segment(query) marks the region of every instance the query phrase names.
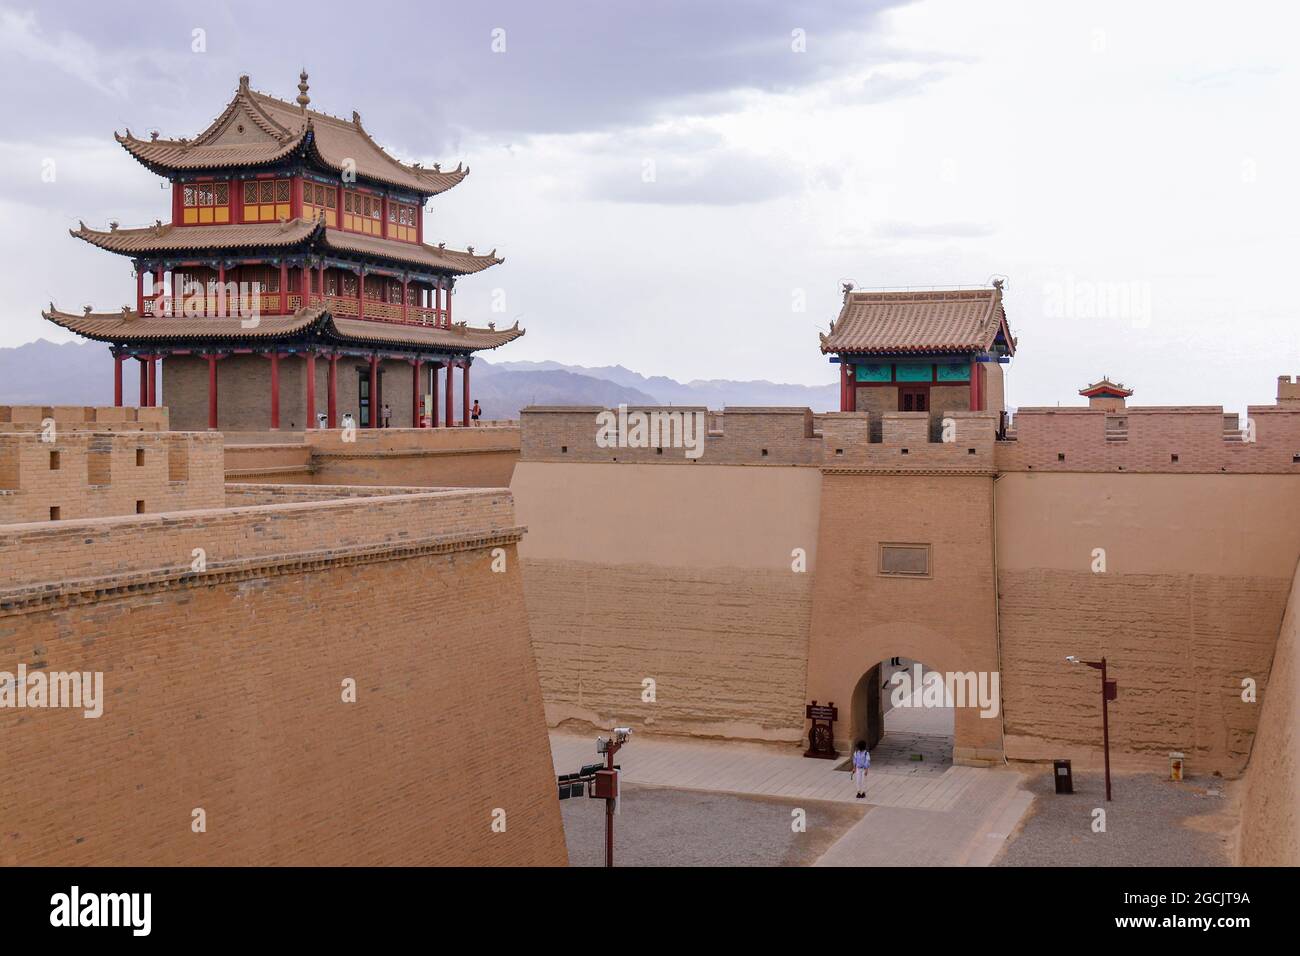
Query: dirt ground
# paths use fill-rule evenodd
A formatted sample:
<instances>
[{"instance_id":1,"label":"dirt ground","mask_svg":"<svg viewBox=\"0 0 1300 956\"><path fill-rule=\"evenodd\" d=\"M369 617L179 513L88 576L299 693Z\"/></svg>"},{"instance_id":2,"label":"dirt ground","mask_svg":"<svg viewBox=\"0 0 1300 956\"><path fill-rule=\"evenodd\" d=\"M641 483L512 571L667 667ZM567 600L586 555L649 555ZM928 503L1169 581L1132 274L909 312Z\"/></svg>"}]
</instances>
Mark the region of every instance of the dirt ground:
<instances>
[{"instance_id":1,"label":"dirt ground","mask_svg":"<svg viewBox=\"0 0 1300 956\"><path fill-rule=\"evenodd\" d=\"M1225 792L1225 783L1219 778L1189 778L1178 784L1154 773L1120 773L1112 776L1112 802L1104 800L1104 776L1099 772L1087 771L1074 773L1074 794L1056 795L1050 767L1031 777L1024 787L1036 794L1034 804L994 866L1229 866L1235 828L1233 802ZM1105 809L1105 832L1094 832L1094 809Z\"/></svg>"},{"instance_id":2,"label":"dirt ground","mask_svg":"<svg viewBox=\"0 0 1300 956\"><path fill-rule=\"evenodd\" d=\"M639 787L624 784L620 812L615 818L615 866L804 866L809 865L869 810L869 806ZM604 861L605 801L576 797L560 802L571 866L602 866ZM806 813L806 832L794 832L792 811L801 807Z\"/></svg>"}]
</instances>

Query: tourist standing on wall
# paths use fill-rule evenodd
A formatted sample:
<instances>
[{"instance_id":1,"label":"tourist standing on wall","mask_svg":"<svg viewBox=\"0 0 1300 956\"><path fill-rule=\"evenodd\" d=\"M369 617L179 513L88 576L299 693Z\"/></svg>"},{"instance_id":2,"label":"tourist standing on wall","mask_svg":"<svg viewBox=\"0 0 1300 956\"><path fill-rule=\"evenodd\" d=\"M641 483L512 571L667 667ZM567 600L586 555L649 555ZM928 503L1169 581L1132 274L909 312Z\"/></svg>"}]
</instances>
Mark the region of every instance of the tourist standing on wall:
<instances>
[{"instance_id":1,"label":"tourist standing on wall","mask_svg":"<svg viewBox=\"0 0 1300 956\"><path fill-rule=\"evenodd\" d=\"M870 764L870 755L867 749L865 741L859 740L856 744L852 759L852 772L856 793L856 798L862 800L865 796L865 791L867 774Z\"/></svg>"},{"instance_id":2,"label":"tourist standing on wall","mask_svg":"<svg viewBox=\"0 0 1300 956\"><path fill-rule=\"evenodd\" d=\"M471 418L475 426L477 426L481 415L481 408L477 399L474 399L471 411Z\"/></svg>"}]
</instances>

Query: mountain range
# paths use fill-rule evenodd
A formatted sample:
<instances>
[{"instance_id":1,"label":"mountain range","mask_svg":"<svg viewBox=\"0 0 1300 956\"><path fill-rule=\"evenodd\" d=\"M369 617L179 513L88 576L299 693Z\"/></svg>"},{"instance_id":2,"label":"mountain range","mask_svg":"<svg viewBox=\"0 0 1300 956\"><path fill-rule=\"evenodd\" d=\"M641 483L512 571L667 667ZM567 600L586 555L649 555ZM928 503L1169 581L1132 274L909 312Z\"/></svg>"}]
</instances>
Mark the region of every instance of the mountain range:
<instances>
[{"instance_id":1,"label":"mountain range","mask_svg":"<svg viewBox=\"0 0 1300 956\"><path fill-rule=\"evenodd\" d=\"M718 410L726 406L807 406L818 412L838 407L838 384L819 386L713 379L680 382L664 376L646 376L619 365L595 367L565 365L557 362L489 361L478 357L473 365L472 392L483 407L486 418L515 418L521 408L531 405L701 405ZM57 344L41 339L21 346L0 348L0 404L47 405L107 405L112 403L112 363L106 346L98 343L76 342ZM137 378L132 367L124 376L125 402L134 405Z\"/></svg>"}]
</instances>

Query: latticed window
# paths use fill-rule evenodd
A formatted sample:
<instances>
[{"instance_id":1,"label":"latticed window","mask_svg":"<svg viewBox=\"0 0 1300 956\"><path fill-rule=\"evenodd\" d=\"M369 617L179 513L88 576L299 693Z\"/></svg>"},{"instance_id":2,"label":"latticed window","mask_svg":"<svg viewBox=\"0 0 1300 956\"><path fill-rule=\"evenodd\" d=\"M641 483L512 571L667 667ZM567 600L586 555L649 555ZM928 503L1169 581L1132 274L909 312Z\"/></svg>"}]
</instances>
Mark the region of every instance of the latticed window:
<instances>
[{"instance_id":1,"label":"latticed window","mask_svg":"<svg viewBox=\"0 0 1300 956\"><path fill-rule=\"evenodd\" d=\"M287 219L291 216L290 195L290 181L286 179L275 180L269 179L244 181L243 186L244 221L274 221L282 218Z\"/></svg>"},{"instance_id":2,"label":"latticed window","mask_svg":"<svg viewBox=\"0 0 1300 956\"><path fill-rule=\"evenodd\" d=\"M218 183L204 182L185 185L182 190L182 223L187 224L201 224L226 223L230 222L229 197L229 184L225 182Z\"/></svg>"},{"instance_id":3,"label":"latticed window","mask_svg":"<svg viewBox=\"0 0 1300 956\"><path fill-rule=\"evenodd\" d=\"M358 191L346 190L344 194L343 225L344 229L378 236L382 234L382 198Z\"/></svg>"},{"instance_id":4,"label":"latticed window","mask_svg":"<svg viewBox=\"0 0 1300 956\"><path fill-rule=\"evenodd\" d=\"M389 202L388 228L387 235L391 238L412 242L417 241L416 221L417 207L408 204Z\"/></svg>"},{"instance_id":5,"label":"latticed window","mask_svg":"<svg viewBox=\"0 0 1300 956\"><path fill-rule=\"evenodd\" d=\"M327 226L332 228L338 226L337 215L337 188L308 180L304 180L303 192L304 210L303 214L306 219L313 220L324 218Z\"/></svg>"}]
</instances>

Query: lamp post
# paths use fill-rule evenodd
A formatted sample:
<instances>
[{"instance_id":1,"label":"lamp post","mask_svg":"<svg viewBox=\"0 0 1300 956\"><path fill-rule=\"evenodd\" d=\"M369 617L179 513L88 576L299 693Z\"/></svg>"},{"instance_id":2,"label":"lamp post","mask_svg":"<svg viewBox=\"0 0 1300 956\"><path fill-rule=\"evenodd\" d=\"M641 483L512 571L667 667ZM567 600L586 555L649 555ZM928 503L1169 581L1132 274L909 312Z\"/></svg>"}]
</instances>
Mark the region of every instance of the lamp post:
<instances>
[{"instance_id":1,"label":"lamp post","mask_svg":"<svg viewBox=\"0 0 1300 956\"><path fill-rule=\"evenodd\" d=\"M606 755L606 769L596 775L595 795L605 799L606 807L605 864L606 868L613 868L614 814L618 791L618 772L614 763L614 755L628 740L632 732L630 728L615 728L611 738L597 738L597 752Z\"/></svg>"},{"instance_id":2,"label":"lamp post","mask_svg":"<svg viewBox=\"0 0 1300 956\"><path fill-rule=\"evenodd\" d=\"M1101 671L1102 690L1103 738L1105 777L1106 800L1111 802L1111 781L1109 751L1108 716L1108 702L1117 698L1117 682L1107 679L1107 662L1104 656L1098 661L1086 661L1071 655L1066 657L1066 661L1073 664L1082 663L1088 666Z\"/></svg>"}]
</instances>

